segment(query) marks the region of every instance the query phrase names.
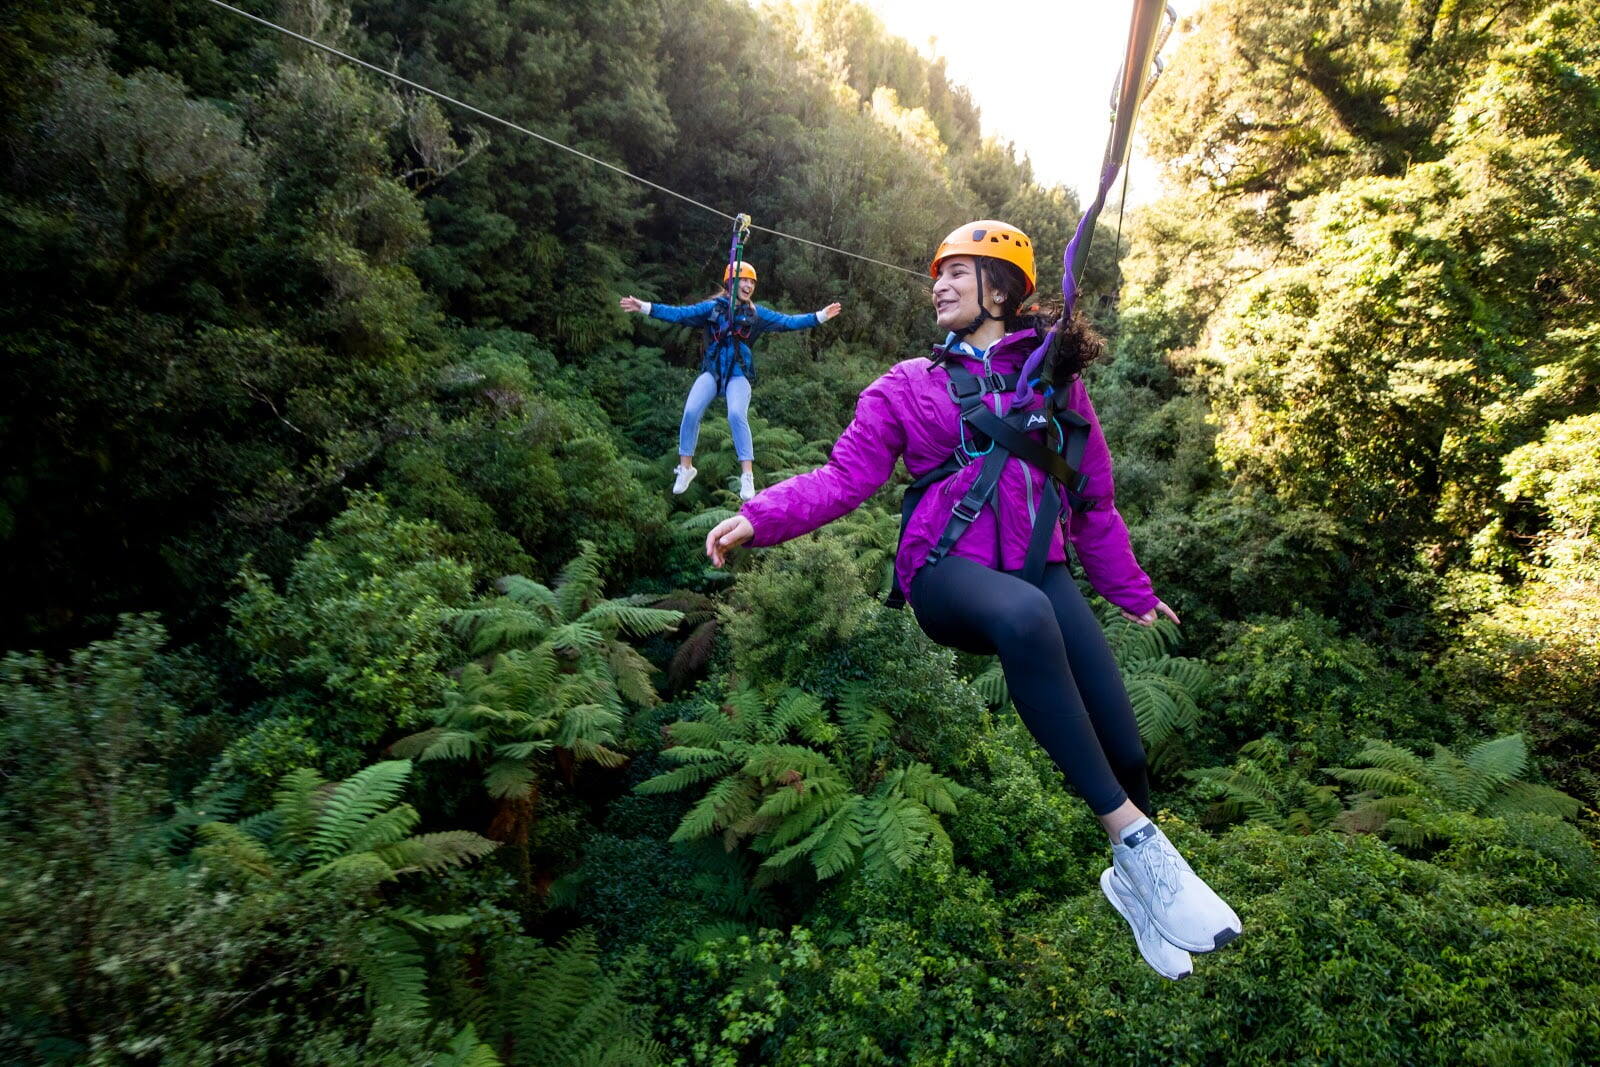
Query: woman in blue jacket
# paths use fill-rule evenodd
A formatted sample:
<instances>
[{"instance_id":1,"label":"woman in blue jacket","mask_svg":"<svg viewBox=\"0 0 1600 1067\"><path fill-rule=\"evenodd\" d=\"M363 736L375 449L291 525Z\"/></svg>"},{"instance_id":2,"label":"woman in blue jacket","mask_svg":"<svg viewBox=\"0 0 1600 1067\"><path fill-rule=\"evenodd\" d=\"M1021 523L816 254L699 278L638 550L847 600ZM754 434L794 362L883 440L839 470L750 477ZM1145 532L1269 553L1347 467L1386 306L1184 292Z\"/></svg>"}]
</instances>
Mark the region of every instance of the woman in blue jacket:
<instances>
[{"instance_id":1,"label":"woman in blue jacket","mask_svg":"<svg viewBox=\"0 0 1600 1067\"><path fill-rule=\"evenodd\" d=\"M726 290L707 300L689 306L654 304L627 295L618 302L623 312L639 312L667 322L703 328L707 335L700 373L687 398L680 427L679 459L672 493L682 494L698 473L692 462L702 418L714 397L725 393L728 419L736 453L742 467L739 494L745 501L755 496L752 437L748 421L748 408L754 372L750 344L763 333L807 329L827 321L839 313L841 306L837 301L814 313L788 316L754 304L751 300L758 274L750 263L739 264L739 302L732 312ZM731 266L724 269L724 283L730 282Z\"/></svg>"}]
</instances>

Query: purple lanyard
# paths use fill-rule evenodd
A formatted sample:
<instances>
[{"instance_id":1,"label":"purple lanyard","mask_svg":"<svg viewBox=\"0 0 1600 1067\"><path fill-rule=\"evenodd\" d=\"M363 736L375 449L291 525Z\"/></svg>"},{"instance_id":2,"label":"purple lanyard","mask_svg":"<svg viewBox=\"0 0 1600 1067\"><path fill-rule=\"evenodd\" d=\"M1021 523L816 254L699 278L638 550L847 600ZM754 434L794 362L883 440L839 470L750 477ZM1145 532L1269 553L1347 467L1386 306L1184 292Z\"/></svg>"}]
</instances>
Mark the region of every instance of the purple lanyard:
<instances>
[{"instance_id":1,"label":"purple lanyard","mask_svg":"<svg viewBox=\"0 0 1600 1067\"><path fill-rule=\"evenodd\" d=\"M1114 116L1095 199L1081 217L1063 256L1063 314L1025 361L1019 377L1012 407L1025 403L1032 393L1031 381L1040 367L1060 325L1072 319L1095 223L1128 156L1136 111L1151 83L1144 76L1166 36L1161 33L1163 11L1168 15L1167 30L1176 20L1176 13L1161 0L1135 0L1125 57L1113 102Z\"/></svg>"}]
</instances>

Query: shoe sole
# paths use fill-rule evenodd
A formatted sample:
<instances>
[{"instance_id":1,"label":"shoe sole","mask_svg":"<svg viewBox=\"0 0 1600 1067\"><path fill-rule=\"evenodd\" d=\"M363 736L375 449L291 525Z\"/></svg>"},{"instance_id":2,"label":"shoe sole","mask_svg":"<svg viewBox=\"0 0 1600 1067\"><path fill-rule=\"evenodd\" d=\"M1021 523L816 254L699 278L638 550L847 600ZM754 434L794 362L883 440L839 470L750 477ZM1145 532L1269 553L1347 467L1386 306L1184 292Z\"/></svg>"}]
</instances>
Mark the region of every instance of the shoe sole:
<instances>
[{"instance_id":1,"label":"shoe sole","mask_svg":"<svg viewBox=\"0 0 1600 1067\"><path fill-rule=\"evenodd\" d=\"M1212 943L1208 944L1187 943L1171 935L1155 916L1152 916L1152 922L1162 937L1174 946L1196 954L1205 954L1221 948L1239 937L1243 931L1239 928L1227 927L1214 934Z\"/></svg>"},{"instance_id":2,"label":"shoe sole","mask_svg":"<svg viewBox=\"0 0 1600 1067\"><path fill-rule=\"evenodd\" d=\"M1214 933L1210 943L1200 943L1188 942L1172 934L1161 922L1158 916L1152 914L1151 921L1164 939L1174 946L1195 954L1203 954L1216 951L1239 937L1242 932L1242 925L1226 927Z\"/></svg>"},{"instance_id":3,"label":"shoe sole","mask_svg":"<svg viewBox=\"0 0 1600 1067\"><path fill-rule=\"evenodd\" d=\"M694 482L694 478L692 475L683 485L680 489L675 484L672 490L672 495L681 495Z\"/></svg>"},{"instance_id":4,"label":"shoe sole","mask_svg":"<svg viewBox=\"0 0 1600 1067\"><path fill-rule=\"evenodd\" d=\"M1120 894L1112 887L1113 868L1107 868L1100 877L1100 883L1103 893L1113 907L1129 926L1131 932L1136 928L1136 923L1120 899ZM1152 970L1159 975L1170 980L1179 981L1192 975L1192 970L1173 975L1162 970L1144 954L1142 946L1139 946L1137 933L1135 933L1135 942L1140 952L1141 957Z\"/></svg>"}]
</instances>

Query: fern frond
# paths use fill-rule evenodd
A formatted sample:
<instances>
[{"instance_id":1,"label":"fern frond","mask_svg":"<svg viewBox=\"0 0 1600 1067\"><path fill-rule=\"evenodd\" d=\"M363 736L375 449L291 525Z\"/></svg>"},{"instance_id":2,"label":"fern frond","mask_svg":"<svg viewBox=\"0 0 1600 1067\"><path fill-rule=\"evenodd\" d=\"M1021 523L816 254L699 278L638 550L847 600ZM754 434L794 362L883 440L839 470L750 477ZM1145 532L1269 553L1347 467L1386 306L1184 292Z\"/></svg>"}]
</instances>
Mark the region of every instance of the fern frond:
<instances>
[{"instance_id":1,"label":"fern frond","mask_svg":"<svg viewBox=\"0 0 1600 1067\"><path fill-rule=\"evenodd\" d=\"M408 760L393 760L370 765L337 785L320 809L310 843L310 856L314 861L325 862L343 854L357 834L373 818L393 805L400 795L410 775L412 766Z\"/></svg>"},{"instance_id":2,"label":"fern frond","mask_svg":"<svg viewBox=\"0 0 1600 1067\"><path fill-rule=\"evenodd\" d=\"M489 765L484 774L485 787L489 794L499 799L523 798L529 796L536 778L532 769L521 760L496 760Z\"/></svg>"},{"instance_id":3,"label":"fern frond","mask_svg":"<svg viewBox=\"0 0 1600 1067\"><path fill-rule=\"evenodd\" d=\"M480 655L493 650L532 646L545 638L552 628L552 621L534 611L506 601L480 608L447 610L440 616L465 641L473 655Z\"/></svg>"},{"instance_id":4,"label":"fern frond","mask_svg":"<svg viewBox=\"0 0 1600 1067\"><path fill-rule=\"evenodd\" d=\"M220 874L242 880L266 880L275 878L278 872L265 845L233 825L225 823L209 823L198 827L197 832L204 844L194 853L203 865Z\"/></svg>"},{"instance_id":5,"label":"fern frond","mask_svg":"<svg viewBox=\"0 0 1600 1067\"><path fill-rule=\"evenodd\" d=\"M423 754L437 739L442 732L441 728L435 727L409 735L392 743L389 748L389 753L397 758L406 759L428 758Z\"/></svg>"},{"instance_id":6,"label":"fern frond","mask_svg":"<svg viewBox=\"0 0 1600 1067\"><path fill-rule=\"evenodd\" d=\"M602 595L603 582L599 569L598 551L592 542L583 539L579 543L580 553L567 563L558 576L555 597L559 617L568 620L576 620L582 615L587 605Z\"/></svg>"},{"instance_id":7,"label":"fern frond","mask_svg":"<svg viewBox=\"0 0 1600 1067\"><path fill-rule=\"evenodd\" d=\"M496 759L510 761L525 761L540 753L546 752L555 747L554 740L544 739L543 740L514 742L495 746L493 751Z\"/></svg>"},{"instance_id":8,"label":"fern frond","mask_svg":"<svg viewBox=\"0 0 1600 1067\"><path fill-rule=\"evenodd\" d=\"M614 627L631 636L640 637L652 636L677 627L684 618L681 612L632 604L622 599L614 599L600 602L577 620L599 629L609 631Z\"/></svg>"},{"instance_id":9,"label":"fern frond","mask_svg":"<svg viewBox=\"0 0 1600 1067\"><path fill-rule=\"evenodd\" d=\"M719 747L734 743L741 732L738 727L719 714L712 713L714 717L702 720L681 720L666 727L668 734L678 747ZM668 748L666 752L674 751Z\"/></svg>"},{"instance_id":10,"label":"fern frond","mask_svg":"<svg viewBox=\"0 0 1600 1067\"><path fill-rule=\"evenodd\" d=\"M631 646L613 640L607 648L610 669L623 696L641 706L652 707L659 702L659 697L651 681L654 666Z\"/></svg>"},{"instance_id":11,"label":"fern frond","mask_svg":"<svg viewBox=\"0 0 1600 1067\"><path fill-rule=\"evenodd\" d=\"M1360 790L1387 795L1418 795L1422 788L1418 782L1404 773L1381 767L1362 768L1328 768L1327 773L1337 779L1357 786Z\"/></svg>"},{"instance_id":12,"label":"fern frond","mask_svg":"<svg viewBox=\"0 0 1600 1067\"><path fill-rule=\"evenodd\" d=\"M1363 763L1386 770L1397 775L1403 775L1413 781L1420 781L1426 775L1426 765L1419 756L1401 747L1382 741L1369 740L1355 758Z\"/></svg>"},{"instance_id":13,"label":"fern frond","mask_svg":"<svg viewBox=\"0 0 1600 1067\"><path fill-rule=\"evenodd\" d=\"M470 916L459 914L428 914L411 905L402 905L387 909L385 914L386 918L416 932L428 934L436 934L466 928L473 922Z\"/></svg>"},{"instance_id":14,"label":"fern frond","mask_svg":"<svg viewBox=\"0 0 1600 1067\"><path fill-rule=\"evenodd\" d=\"M755 811L756 784L740 776L729 776L711 788L693 808L684 815L679 825L669 839L674 842L693 840L709 836Z\"/></svg>"},{"instance_id":15,"label":"fern frond","mask_svg":"<svg viewBox=\"0 0 1600 1067\"><path fill-rule=\"evenodd\" d=\"M734 516L738 512L725 508L711 508L696 514L688 516L678 521L676 525L681 531L705 533L718 524L726 519Z\"/></svg>"},{"instance_id":16,"label":"fern frond","mask_svg":"<svg viewBox=\"0 0 1600 1067\"><path fill-rule=\"evenodd\" d=\"M273 814L277 824L275 836L282 841L300 845L308 840L317 822L320 805L320 793L327 782L315 771L308 768L300 768L290 772L282 778L274 794Z\"/></svg>"},{"instance_id":17,"label":"fern frond","mask_svg":"<svg viewBox=\"0 0 1600 1067\"><path fill-rule=\"evenodd\" d=\"M377 853L393 867L397 874L420 872L435 873L450 867L461 866L486 856L498 847L497 843L472 832L457 830L418 835L380 848Z\"/></svg>"},{"instance_id":18,"label":"fern frond","mask_svg":"<svg viewBox=\"0 0 1600 1067\"><path fill-rule=\"evenodd\" d=\"M374 923L368 928L367 949L355 962L375 1005L381 1009L378 1015L379 1027L402 1020L422 1019L426 1014L425 977L420 950L412 936L398 927L385 923Z\"/></svg>"},{"instance_id":19,"label":"fern frond","mask_svg":"<svg viewBox=\"0 0 1600 1067\"><path fill-rule=\"evenodd\" d=\"M991 707L999 708L1009 700L1009 690L1004 677L1004 672L996 656L992 663L973 680L973 685L980 695Z\"/></svg>"},{"instance_id":20,"label":"fern frond","mask_svg":"<svg viewBox=\"0 0 1600 1067\"><path fill-rule=\"evenodd\" d=\"M778 700L760 732L760 739L770 741L779 741L791 731L805 723L822 718L822 702L811 694L792 688L785 691Z\"/></svg>"},{"instance_id":21,"label":"fern frond","mask_svg":"<svg viewBox=\"0 0 1600 1067\"><path fill-rule=\"evenodd\" d=\"M530 609L553 623L560 617L557 611L555 594L544 585L520 575L506 575L494 582L497 590L519 607Z\"/></svg>"},{"instance_id":22,"label":"fern frond","mask_svg":"<svg viewBox=\"0 0 1600 1067\"><path fill-rule=\"evenodd\" d=\"M352 835L346 845L346 851L354 853L367 851L402 840L416 824L419 818L418 814L410 804L401 804L375 816Z\"/></svg>"},{"instance_id":23,"label":"fern frond","mask_svg":"<svg viewBox=\"0 0 1600 1067\"><path fill-rule=\"evenodd\" d=\"M1477 773L1496 785L1502 785L1522 777L1528 768L1528 749L1522 734L1514 733L1482 742L1472 748L1465 759L1465 764Z\"/></svg>"},{"instance_id":24,"label":"fern frond","mask_svg":"<svg viewBox=\"0 0 1600 1067\"><path fill-rule=\"evenodd\" d=\"M1548 786L1519 782L1510 782L1505 785L1490 802L1487 814L1500 815L1515 813L1544 815L1562 819L1574 819L1583 811L1583 801Z\"/></svg>"},{"instance_id":25,"label":"fern frond","mask_svg":"<svg viewBox=\"0 0 1600 1067\"><path fill-rule=\"evenodd\" d=\"M635 792L646 794L677 792L725 773L734 766L733 761L718 757L717 761L690 763L641 782L634 787Z\"/></svg>"},{"instance_id":26,"label":"fern frond","mask_svg":"<svg viewBox=\"0 0 1600 1067\"><path fill-rule=\"evenodd\" d=\"M502 1063L489 1046L478 1041L475 1027L469 1023L453 1037L446 1050L435 1055L430 1067L502 1067Z\"/></svg>"},{"instance_id":27,"label":"fern frond","mask_svg":"<svg viewBox=\"0 0 1600 1067\"><path fill-rule=\"evenodd\" d=\"M576 652L583 652L599 647L605 639L601 631L586 623L574 621L553 628L545 639L551 647L559 651Z\"/></svg>"}]
</instances>

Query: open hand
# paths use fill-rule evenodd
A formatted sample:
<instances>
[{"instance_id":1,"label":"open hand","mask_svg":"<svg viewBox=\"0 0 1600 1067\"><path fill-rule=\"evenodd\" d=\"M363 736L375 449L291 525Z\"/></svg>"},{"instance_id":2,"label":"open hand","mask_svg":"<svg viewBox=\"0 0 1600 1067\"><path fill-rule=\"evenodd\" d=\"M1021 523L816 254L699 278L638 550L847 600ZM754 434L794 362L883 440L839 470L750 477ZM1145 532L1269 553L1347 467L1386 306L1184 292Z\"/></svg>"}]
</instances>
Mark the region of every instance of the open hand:
<instances>
[{"instance_id":1,"label":"open hand","mask_svg":"<svg viewBox=\"0 0 1600 1067\"><path fill-rule=\"evenodd\" d=\"M706 543L706 552L715 567L723 567L728 552L753 537L754 531L751 522L742 515L736 515L720 522L708 532Z\"/></svg>"},{"instance_id":2,"label":"open hand","mask_svg":"<svg viewBox=\"0 0 1600 1067\"><path fill-rule=\"evenodd\" d=\"M1135 615L1125 610L1121 612L1126 620L1148 627L1154 625L1159 615L1168 618L1175 624L1181 625L1181 621L1174 611L1164 602L1158 599L1155 607L1142 615Z\"/></svg>"},{"instance_id":3,"label":"open hand","mask_svg":"<svg viewBox=\"0 0 1600 1067\"><path fill-rule=\"evenodd\" d=\"M838 302L832 302L819 313L819 318L824 322L828 321L839 314L841 310L841 304Z\"/></svg>"},{"instance_id":4,"label":"open hand","mask_svg":"<svg viewBox=\"0 0 1600 1067\"><path fill-rule=\"evenodd\" d=\"M619 303L621 310L627 313L637 313L643 310L644 303L633 296L630 295L620 298Z\"/></svg>"}]
</instances>

